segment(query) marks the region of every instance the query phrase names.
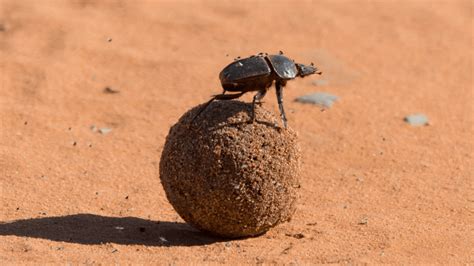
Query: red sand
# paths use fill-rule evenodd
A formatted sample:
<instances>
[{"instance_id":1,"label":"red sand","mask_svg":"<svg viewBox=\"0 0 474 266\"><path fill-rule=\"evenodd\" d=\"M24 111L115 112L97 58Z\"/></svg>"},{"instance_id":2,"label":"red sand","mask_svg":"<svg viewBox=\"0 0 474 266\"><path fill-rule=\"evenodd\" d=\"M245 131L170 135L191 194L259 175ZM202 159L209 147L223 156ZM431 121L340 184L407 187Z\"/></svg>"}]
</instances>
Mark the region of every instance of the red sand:
<instances>
[{"instance_id":1,"label":"red sand","mask_svg":"<svg viewBox=\"0 0 474 266\"><path fill-rule=\"evenodd\" d=\"M259 4L209 1L200 2L112 1L26 1L0 0L0 263L149 263L153 264L226 263L422 263L473 263L473 152L472 41L473 5L471 1L328 1L289 3L262 0ZM202 235L183 223L167 201L158 177L158 162L168 129L185 111L221 91L217 73L235 57L264 52L275 53L280 50L301 63L314 62L324 72L322 86L313 85L314 77L289 82L285 92L285 102L290 126L299 133L302 156L301 197L294 219L260 237L227 242ZM331 109L322 113L318 107L294 102L295 97L315 91L329 92L340 97ZM412 127L402 121L406 114L425 113L431 121L428 127ZM278 112L274 90L264 99L266 107ZM91 125L113 129L106 135L90 130ZM103 93L105 86L121 92L114 94Z\"/></svg>"}]
</instances>

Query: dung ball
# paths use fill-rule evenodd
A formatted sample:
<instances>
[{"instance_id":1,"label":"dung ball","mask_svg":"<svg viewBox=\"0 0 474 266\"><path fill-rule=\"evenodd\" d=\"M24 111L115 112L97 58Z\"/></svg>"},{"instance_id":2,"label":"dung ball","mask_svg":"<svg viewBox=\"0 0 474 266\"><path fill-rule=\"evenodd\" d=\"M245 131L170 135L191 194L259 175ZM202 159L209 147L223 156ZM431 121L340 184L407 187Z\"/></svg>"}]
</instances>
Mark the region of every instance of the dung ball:
<instances>
[{"instance_id":1,"label":"dung ball","mask_svg":"<svg viewBox=\"0 0 474 266\"><path fill-rule=\"evenodd\" d=\"M198 229L219 236L234 238L260 235L282 222L289 221L295 210L295 203L297 198L299 166L299 150L294 130L282 128L279 124L279 117L257 105L255 112L256 121L250 123L252 105L238 101L214 101L192 122L202 105L193 108L184 114L169 132L161 156L159 173L167 198L179 215L188 223Z\"/></svg>"}]
</instances>

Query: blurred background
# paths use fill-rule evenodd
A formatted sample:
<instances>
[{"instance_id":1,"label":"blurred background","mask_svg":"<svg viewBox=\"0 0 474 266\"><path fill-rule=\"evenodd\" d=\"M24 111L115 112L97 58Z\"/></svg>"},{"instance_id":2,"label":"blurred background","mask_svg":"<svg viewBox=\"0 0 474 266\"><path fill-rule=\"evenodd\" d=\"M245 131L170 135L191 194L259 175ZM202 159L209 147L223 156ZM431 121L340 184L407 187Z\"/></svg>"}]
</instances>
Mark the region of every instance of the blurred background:
<instances>
[{"instance_id":1,"label":"blurred background","mask_svg":"<svg viewBox=\"0 0 474 266\"><path fill-rule=\"evenodd\" d=\"M0 244L0 262L71 262L92 264L96 262L189 263L374 263L472 263L473 182L472 145L473 126L472 69L472 1L422 0L410 1L177 1L0 0ZM276 53L280 50L299 63L315 63L324 75L290 81L283 94L290 127L298 132L303 155L300 177L302 185L300 204L293 220L258 238L224 242L202 236L182 222L167 201L158 178L158 165L162 147L169 129L183 113L222 91L218 73L237 56L244 57L261 52ZM294 100L299 97L315 93L329 95L331 104L304 104ZM264 107L278 114L275 93L272 89L264 99ZM421 122L408 119L415 114L421 115ZM147 235L136 228L147 226ZM251 101L250 93L240 100Z\"/></svg>"}]
</instances>

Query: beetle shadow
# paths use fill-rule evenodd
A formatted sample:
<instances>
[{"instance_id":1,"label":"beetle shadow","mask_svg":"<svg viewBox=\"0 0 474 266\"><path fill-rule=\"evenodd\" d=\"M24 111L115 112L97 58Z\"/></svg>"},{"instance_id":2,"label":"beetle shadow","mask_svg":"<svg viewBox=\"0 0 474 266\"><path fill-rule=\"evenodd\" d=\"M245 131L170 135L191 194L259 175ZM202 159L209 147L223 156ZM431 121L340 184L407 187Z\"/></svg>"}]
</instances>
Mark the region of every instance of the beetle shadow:
<instances>
[{"instance_id":1,"label":"beetle shadow","mask_svg":"<svg viewBox=\"0 0 474 266\"><path fill-rule=\"evenodd\" d=\"M204 234L185 223L158 221L154 221L133 217L110 217L91 214L76 214L63 216L35 218L20 220L4 223L0 222L0 236L7 236L11 235L16 236L38 238L73 243L91 245L97 245L105 243L112 243L128 245L169 246L194 246L205 245L228 240L221 238Z\"/></svg>"},{"instance_id":2,"label":"beetle shadow","mask_svg":"<svg viewBox=\"0 0 474 266\"><path fill-rule=\"evenodd\" d=\"M236 100L230 100L226 101L222 100L215 100L209 104L197 118L194 122L195 123L199 124L199 121L206 121L208 130L217 130L226 127L237 127L253 123L257 123L279 131L282 129L277 123L258 119L258 113L255 121L251 121L252 113L252 103L248 103ZM189 117L193 117L198 112L207 104L205 103L195 107L188 112ZM229 118L238 116L242 120L229 122ZM257 105L256 108L262 108ZM245 115L239 114L240 113L245 113ZM187 120L191 121L192 119Z\"/></svg>"}]
</instances>

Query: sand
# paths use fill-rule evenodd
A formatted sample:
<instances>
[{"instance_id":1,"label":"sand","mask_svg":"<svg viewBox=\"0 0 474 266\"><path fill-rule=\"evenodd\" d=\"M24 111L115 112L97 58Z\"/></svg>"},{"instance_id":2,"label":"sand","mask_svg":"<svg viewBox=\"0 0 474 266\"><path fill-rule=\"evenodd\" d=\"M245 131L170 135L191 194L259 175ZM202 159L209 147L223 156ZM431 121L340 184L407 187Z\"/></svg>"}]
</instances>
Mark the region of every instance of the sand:
<instances>
[{"instance_id":1,"label":"sand","mask_svg":"<svg viewBox=\"0 0 474 266\"><path fill-rule=\"evenodd\" d=\"M473 152L472 41L473 1L325 1L296 3L263 1L257 4L208 1L26 1L0 0L0 263L130 263L186 265L190 263L295 263L473 263ZM314 62L324 75L289 82L283 93L289 124L298 134L302 153L300 200L291 222L280 225L260 237L229 241L203 235L183 222L167 201L158 176L159 159L168 130L186 110L221 92L218 74L233 58L263 52L276 53L280 50L300 63ZM320 107L294 102L294 98L314 92L325 92L339 97L332 107L322 112ZM403 121L405 116L420 112L429 118L429 126L413 127ZM264 99L264 106L278 114L275 93L272 89ZM106 87L119 93L103 92ZM241 99L250 102L252 94Z\"/></svg>"}]
</instances>

